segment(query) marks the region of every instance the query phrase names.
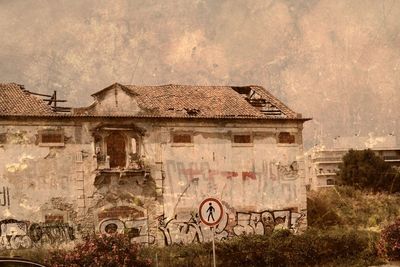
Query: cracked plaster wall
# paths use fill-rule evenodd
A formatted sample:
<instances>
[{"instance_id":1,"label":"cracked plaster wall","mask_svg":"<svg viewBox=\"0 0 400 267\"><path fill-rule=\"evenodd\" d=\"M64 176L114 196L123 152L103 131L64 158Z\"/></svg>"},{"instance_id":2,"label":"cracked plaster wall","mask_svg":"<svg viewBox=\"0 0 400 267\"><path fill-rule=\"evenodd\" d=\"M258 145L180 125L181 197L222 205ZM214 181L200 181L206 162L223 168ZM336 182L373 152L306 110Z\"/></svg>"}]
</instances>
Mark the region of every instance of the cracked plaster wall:
<instances>
[{"instance_id":1,"label":"cracked plaster wall","mask_svg":"<svg viewBox=\"0 0 400 267\"><path fill-rule=\"evenodd\" d=\"M52 205L52 199L56 198L75 207L77 195L75 180L76 174L75 156L83 150L90 150L90 143L82 143L81 127L63 127L65 138L65 146L59 147L53 147L41 146L37 144L37 136L39 131L44 129L55 128L55 126L48 127L43 124L35 126L0 126L0 132L6 133L6 143L0 145L0 168L1 186L8 188L9 202L6 207L1 207L0 214L2 214L2 218L11 218L35 221L43 221L46 214L51 213ZM65 213L65 222L73 219L69 217L74 213L71 209L71 214ZM86 167L90 170L90 162ZM55 207L54 210L60 210Z\"/></svg>"}]
</instances>

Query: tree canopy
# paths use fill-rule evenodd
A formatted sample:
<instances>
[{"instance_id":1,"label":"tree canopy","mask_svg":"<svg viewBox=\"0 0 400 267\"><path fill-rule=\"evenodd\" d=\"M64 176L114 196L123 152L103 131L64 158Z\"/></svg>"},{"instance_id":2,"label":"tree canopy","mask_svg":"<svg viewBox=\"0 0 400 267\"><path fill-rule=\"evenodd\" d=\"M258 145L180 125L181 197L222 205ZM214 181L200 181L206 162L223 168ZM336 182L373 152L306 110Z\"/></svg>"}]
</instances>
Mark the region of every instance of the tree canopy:
<instances>
[{"instance_id":1,"label":"tree canopy","mask_svg":"<svg viewBox=\"0 0 400 267\"><path fill-rule=\"evenodd\" d=\"M361 150L356 150L350 149L343 157L343 161L339 166L339 183L341 184L348 185L363 189L368 189L375 191L400 192L400 173L388 163L374 153L371 149Z\"/></svg>"}]
</instances>

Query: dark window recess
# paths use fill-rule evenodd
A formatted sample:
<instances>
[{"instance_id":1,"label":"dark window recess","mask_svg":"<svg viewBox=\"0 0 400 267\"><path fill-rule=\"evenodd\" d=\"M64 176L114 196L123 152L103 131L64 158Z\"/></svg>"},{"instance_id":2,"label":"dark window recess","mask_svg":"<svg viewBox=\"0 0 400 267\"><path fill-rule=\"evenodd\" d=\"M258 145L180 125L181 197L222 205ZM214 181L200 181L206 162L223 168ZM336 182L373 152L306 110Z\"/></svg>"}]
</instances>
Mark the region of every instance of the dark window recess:
<instances>
[{"instance_id":1,"label":"dark window recess","mask_svg":"<svg viewBox=\"0 0 400 267\"><path fill-rule=\"evenodd\" d=\"M281 132L278 137L279 139L279 143L290 144L296 143L295 142L295 136L287 132Z\"/></svg>"},{"instance_id":2,"label":"dark window recess","mask_svg":"<svg viewBox=\"0 0 400 267\"><path fill-rule=\"evenodd\" d=\"M5 133L0 133L0 144L6 144L7 140L7 134Z\"/></svg>"},{"instance_id":3,"label":"dark window recess","mask_svg":"<svg viewBox=\"0 0 400 267\"><path fill-rule=\"evenodd\" d=\"M234 135L233 138L233 142L236 143L251 143L251 136L249 135Z\"/></svg>"},{"instance_id":4,"label":"dark window recess","mask_svg":"<svg viewBox=\"0 0 400 267\"><path fill-rule=\"evenodd\" d=\"M326 182L327 185L335 185L335 180L333 179L327 179Z\"/></svg>"},{"instance_id":5,"label":"dark window recess","mask_svg":"<svg viewBox=\"0 0 400 267\"><path fill-rule=\"evenodd\" d=\"M114 223L112 223L108 224L105 228L105 232L109 234L113 234L117 232L118 228L118 225Z\"/></svg>"},{"instance_id":6,"label":"dark window recess","mask_svg":"<svg viewBox=\"0 0 400 267\"><path fill-rule=\"evenodd\" d=\"M131 228L128 230L128 234L129 238L132 238L140 236L140 229L136 228Z\"/></svg>"},{"instance_id":7,"label":"dark window recess","mask_svg":"<svg viewBox=\"0 0 400 267\"><path fill-rule=\"evenodd\" d=\"M190 134L174 134L173 137L173 143L192 143L192 139Z\"/></svg>"}]
</instances>

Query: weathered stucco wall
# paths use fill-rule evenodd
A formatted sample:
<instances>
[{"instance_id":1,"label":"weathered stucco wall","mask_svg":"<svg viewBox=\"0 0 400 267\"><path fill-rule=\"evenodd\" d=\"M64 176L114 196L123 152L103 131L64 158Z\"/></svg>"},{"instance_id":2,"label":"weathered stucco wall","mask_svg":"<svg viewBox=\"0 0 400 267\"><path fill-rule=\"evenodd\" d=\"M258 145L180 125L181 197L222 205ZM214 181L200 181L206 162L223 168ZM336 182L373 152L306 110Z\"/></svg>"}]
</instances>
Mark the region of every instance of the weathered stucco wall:
<instances>
[{"instance_id":1,"label":"weathered stucco wall","mask_svg":"<svg viewBox=\"0 0 400 267\"><path fill-rule=\"evenodd\" d=\"M266 234L277 228L288 228L298 232L306 223L306 202L302 153L301 124L296 122L231 123L146 121L101 119L88 120L42 121L3 121L0 126L0 180L1 248L6 249L24 248L49 243L66 242L80 237L83 233L92 231L107 233L115 231L128 233L135 242L165 245L177 243L209 240L212 232L199 221L197 213L198 206L203 198L211 196L219 198L224 205L226 213L216 232L218 238L226 238L243 233ZM96 131L118 132L125 136L138 134L141 167L136 169L119 168L115 169L101 168L99 162L101 151L97 148ZM43 146L38 143L38 133L45 129L62 129L64 133L64 146ZM171 143L171 133L189 132L193 138L190 144ZM252 134L251 144L233 144L232 135L241 133ZM280 131L289 132L296 137L294 144L278 144L278 135ZM130 143L126 152L128 160L132 147Z\"/></svg>"},{"instance_id":2,"label":"weathered stucco wall","mask_svg":"<svg viewBox=\"0 0 400 267\"><path fill-rule=\"evenodd\" d=\"M163 171L165 175L164 186L164 208L163 227L169 227L163 230L165 237L165 243L210 240L211 231L199 222L197 214L199 204L205 198L210 196L219 198L224 205L226 213L223 222L218 226L217 238L223 238L244 233L256 233L263 234L276 227L290 228L297 232L301 224L305 224L305 217L306 201L304 179L304 167L302 155L301 132L296 124L285 123L272 125L225 125L219 128L214 125L191 126L177 125L164 127L161 131L164 133L162 151ZM174 132L189 132L193 133L193 144L174 144L170 142L169 133ZM293 144L278 144L277 134L281 131L288 131L295 135L297 142ZM232 135L241 133L252 134L253 144L233 144Z\"/></svg>"},{"instance_id":3,"label":"weathered stucco wall","mask_svg":"<svg viewBox=\"0 0 400 267\"><path fill-rule=\"evenodd\" d=\"M30 125L23 122L15 122L11 124L5 123L0 126L0 132L3 138L0 147L0 176L1 180L0 189L2 196L0 196L4 203L0 206L1 222L1 248L25 248L37 244L60 241L68 241L74 239L74 228L78 220L80 190L76 182L79 169L84 169L88 174L92 168L92 161L86 161L82 167L76 165L76 159L78 155L91 153L90 148L90 141L85 137L84 130L79 126L68 126L57 123L34 122ZM39 144L39 131L51 129L63 129L65 146L47 146Z\"/></svg>"}]
</instances>

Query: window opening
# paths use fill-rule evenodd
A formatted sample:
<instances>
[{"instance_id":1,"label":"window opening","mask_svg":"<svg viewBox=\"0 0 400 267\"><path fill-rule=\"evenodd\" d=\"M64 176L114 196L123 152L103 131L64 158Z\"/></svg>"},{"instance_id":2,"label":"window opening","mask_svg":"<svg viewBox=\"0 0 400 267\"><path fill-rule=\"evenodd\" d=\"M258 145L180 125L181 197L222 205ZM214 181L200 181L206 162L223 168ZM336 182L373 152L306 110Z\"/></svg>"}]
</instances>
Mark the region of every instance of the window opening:
<instances>
[{"instance_id":1,"label":"window opening","mask_svg":"<svg viewBox=\"0 0 400 267\"><path fill-rule=\"evenodd\" d=\"M247 143L251 143L251 136L249 135L234 135L233 138L233 142L236 143L242 143L240 144Z\"/></svg>"},{"instance_id":2,"label":"window opening","mask_svg":"<svg viewBox=\"0 0 400 267\"><path fill-rule=\"evenodd\" d=\"M279 138L279 143L290 144L296 143L295 142L295 136L291 134L288 132L281 132L280 134L279 132L278 140Z\"/></svg>"},{"instance_id":3,"label":"window opening","mask_svg":"<svg viewBox=\"0 0 400 267\"><path fill-rule=\"evenodd\" d=\"M326 182L327 185L335 185L335 180L333 179L327 179Z\"/></svg>"},{"instance_id":4,"label":"window opening","mask_svg":"<svg viewBox=\"0 0 400 267\"><path fill-rule=\"evenodd\" d=\"M119 133L111 133L106 139L107 150L107 154L109 157L110 164L110 168L119 168L117 167L124 168L126 165L126 154L125 139L123 135Z\"/></svg>"},{"instance_id":5,"label":"window opening","mask_svg":"<svg viewBox=\"0 0 400 267\"><path fill-rule=\"evenodd\" d=\"M191 134L173 134L172 142L175 143L192 143L192 138Z\"/></svg>"},{"instance_id":6,"label":"window opening","mask_svg":"<svg viewBox=\"0 0 400 267\"><path fill-rule=\"evenodd\" d=\"M135 138L131 138L131 152L132 154L136 154L137 152L137 142Z\"/></svg>"}]
</instances>

